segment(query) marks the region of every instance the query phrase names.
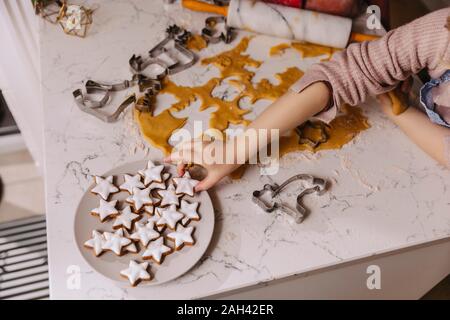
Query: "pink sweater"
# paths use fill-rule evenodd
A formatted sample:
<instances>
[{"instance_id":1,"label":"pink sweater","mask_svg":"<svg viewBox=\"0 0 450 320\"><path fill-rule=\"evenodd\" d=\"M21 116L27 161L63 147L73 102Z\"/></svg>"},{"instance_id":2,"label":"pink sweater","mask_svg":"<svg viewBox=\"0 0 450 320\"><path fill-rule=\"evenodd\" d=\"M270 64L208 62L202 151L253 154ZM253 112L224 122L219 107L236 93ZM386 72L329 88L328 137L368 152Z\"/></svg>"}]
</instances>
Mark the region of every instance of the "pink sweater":
<instances>
[{"instance_id":1,"label":"pink sweater","mask_svg":"<svg viewBox=\"0 0 450 320\"><path fill-rule=\"evenodd\" d=\"M352 44L344 51L335 54L331 61L313 65L304 76L295 84L290 89L296 92L300 92L313 83L321 81L328 82L333 92L333 105L327 110L316 117L328 123L337 115L337 109L343 104L357 105L365 100L369 96L373 96L390 91L401 81L425 68L429 71L431 77L437 77L450 67L450 31L446 28L447 20L450 15L450 7L429 14L406 25L391 31L379 40L357 44ZM444 119L449 123L450 119Z\"/></svg>"}]
</instances>

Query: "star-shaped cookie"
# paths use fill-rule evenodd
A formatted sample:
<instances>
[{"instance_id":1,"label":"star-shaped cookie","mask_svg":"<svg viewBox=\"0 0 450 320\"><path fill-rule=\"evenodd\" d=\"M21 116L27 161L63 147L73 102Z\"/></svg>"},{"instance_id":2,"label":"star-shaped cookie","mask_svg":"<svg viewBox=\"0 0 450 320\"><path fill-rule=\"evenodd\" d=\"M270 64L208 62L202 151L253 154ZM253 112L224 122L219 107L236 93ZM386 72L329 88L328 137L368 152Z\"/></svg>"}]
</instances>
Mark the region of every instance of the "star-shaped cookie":
<instances>
[{"instance_id":1,"label":"star-shaped cookie","mask_svg":"<svg viewBox=\"0 0 450 320\"><path fill-rule=\"evenodd\" d=\"M105 242L104 242L102 247L104 250L108 250L113 252L117 255L119 256L123 254L123 248L127 246L131 243L130 239L124 237L122 228L113 233L109 232L105 232L104 234Z\"/></svg>"},{"instance_id":2,"label":"star-shaped cookie","mask_svg":"<svg viewBox=\"0 0 450 320\"><path fill-rule=\"evenodd\" d=\"M171 205L167 208L156 208L157 212L160 218L159 219L155 224L159 227L166 226L175 231L177 223L184 217L184 215L178 211L176 205Z\"/></svg>"},{"instance_id":3,"label":"star-shaped cookie","mask_svg":"<svg viewBox=\"0 0 450 320\"><path fill-rule=\"evenodd\" d=\"M142 182L141 180L141 176L138 174L137 174L133 176L126 174L122 175L124 176L125 182L121 185L119 187L120 190L125 191L126 191L131 194L132 193L134 188L145 188L145 186Z\"/></svg>"},{"instance_id":4,"label":"star-shaped cookie","mask_svg":"<svg viewBox=\"0 0 450 320\"><path fill-rule=\"evenodd\" d=\"M162 179L161 174L164 168L164 165L155 165L152 161L148 161L147 166L147 168L143 170L140 170L139 173L144 179L144 183L147 187L150 183L154 181L158 182L162 182Z\"/></svg>"},{"instance_id":5,"label":"star-shaped cookie","mask_svg":"<svg viewBox=\"0 0 450 320\"><path fill-rule=\"evenodd\" d=\"M135 286L140 283L138 282L151 280L151 276L149 272L148 271L149 267L149 263L147 262L139 263L133 260L132 259L129 263L129 267L128 268L121 271L120 272L121 275L127 278L132 286Z\"/></svg>"},{"instance_id":6,"label":"star-shaped cookie","mask_svg":"<svg viewBox=\"0 0 450 320\"><path fill-rule=\"evenodd\" d=\"M102 199L100 199L100 202L99 207L96 208L91 210L91 214L99 217L101 222L103 222L112 217L116 217L119 213L117 209L116 208L117 200L109 201L109 202Z\"/></svg>"},{"instance_id":7,"label":"star-shaped cookie","mask_svg":"<svg viewBox=\"0 0 450 320\"><path fill-rule=\"evenodd\" d=\"M143 246L147 246L148 243L153 240L158 238L161 235L154 228L154 223L152 222L147 222L146 224L138 223L135 224L136 231L130 235L131 240L140 241Z\"/></svg>"},{"instance_id":8,"label":"star-shaped cookie","mask_svg":"<svg viewBox=\"0 0 450 320\"><path fill-rule=\"evenodd\" d=\"M167 239L172 240L175 244L175 250L180 250L186 245L192 245L196 242L195 241L192 236L193 230L194 232L194 227L188 227L186 228L180 225L178 225L177 230L172 232L167 235Z\"/></svg>"},{"instance_id":9,"label":"star-shaped cookie","mask_svg":"<svg viewBox=\"0 0 450 320\"><path fill-rule=\"evenodd\" d=\"M84 246L93 249L94 251L95 256L100 256L103 252L104 251L103 246L105 239L102 233L96 230L92 230L92 238L88 240L84 243Z\"/></svg>"},{"instance_id":10,"label":"star-shaped cookie","mask_svg":"<svg viewBox=\"0 0 450 320\"><path fill-rule=\"evenodd\" d=\"M196 221L200 220L200 217L197 211L199 204L199 202L193 202L191 203L185 200L181 200L181 206L179 210L183 215L184 213L184 217L181 222L184 226L188 225L190 221Z\"/></svg>"},{"instance_id":11,"label":"star-shaped cookie","mask_svg":"<svg viewBox=\"0 0 450 320\"><path fill-rule=\"evenodd\" d=\"M130 203L134 206L133 207L137 212L141 210L145 205L153 205L154 201L150 194L150 188L142 189L142 190L138 188L133 188L132 193L126 200L126 202Z\"/></svg>"},{"instance_id":12,"label":"star-shaped cookie","mask_svg":"<svg viewBox=\"0 0 450 320\"><path fill-rule=\"evenodd\" d=\"M130 206L127 206L123 209L122 209L120 213L116 218L113 224L113 229L117 229L124 228L130 231L132 229L133 223L141 218L141 216L132 212Z\"/></svg>"},{"instance_id":13,"label":"star-shaped cookie","mask_svg":"<svg viewBox=\"0 0 450 320\"><path fill-rule=\"evenodd\" d=\"M104 199L105 200L107 200L110 194L113 193L119 192L119 190L113 183L113 176L109 176L105 178L99 177L100 176L95 176L95 180L96 186L90 191L93 193L98 195Z\"/></svg>"},{"instance_id":14,"label":"star-shaped cookie","mask_svg":"<svg viewBox=\"0 0 450 320\"><path fill-rule=\"evenodd\" d=\"M171 253L172 249L164 244L164 237L160 237L150 243L142 255L143 260L148 260L150 259L156 262L157 264L161 264L165 256Z\"/></svg>"},{"instance_id":15,"label":"star-shaped cookie","mask_svg":"<svg viewBox=\"0 0 450 320\"><path fill-rule=\"evenodd\" d=\"M185 194L190 196L194 196L195 187L199 182L198 180L192 179L188 171L186 171L183 176L184 177L173 178L173 180L176 186L176 193L179 194Z\"/></svg>"},{"instance_id":16,"label":"star-shaped cookie","mask_svg":"<svg viewBox=\"0 0 450 320\"><path fill-rule=\"evenodd\" d=\"M160 206L175 205L179 206L179 201L180 195L176 194L174 185L170 184L167 189L168 190L158 190L158 194L161 198L161 201Z\"/></svg>"}]
</instances>

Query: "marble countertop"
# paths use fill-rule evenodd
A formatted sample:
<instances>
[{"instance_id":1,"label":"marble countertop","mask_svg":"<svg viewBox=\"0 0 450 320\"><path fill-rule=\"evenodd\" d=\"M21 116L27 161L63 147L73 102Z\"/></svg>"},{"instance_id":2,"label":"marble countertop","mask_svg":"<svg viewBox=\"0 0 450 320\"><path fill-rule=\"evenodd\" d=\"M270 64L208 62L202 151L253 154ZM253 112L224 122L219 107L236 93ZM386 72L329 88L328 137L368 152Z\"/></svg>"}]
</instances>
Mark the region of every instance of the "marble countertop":
<instances>
[{"instance_id":1,"label":"marble countertop","mask_svg":"<svg viewBox=\"0 0 450 320\"><path fill-rule=\"evenodd\" d=\"M82 195L91 183L91 175L99 174L124 163L147 158L160 159L162 155L158 150L143 143L128 111L122 120L113 124L106 124L79 110L70 94L88 78L108 81L129 79L128 60L133 53L144 53L164 37L164 28L175 22L198 31L207 15L183 11L176 5L164 5L162 1L129 0L115 1L97 0L86 4L99 6L94 15L94 23L85 40L67 36L55 25L40 23L42 82L45 119L45 173L51 298L136 298L159 299L170 298L187 299L200 298L319 269L348 261L439 239L450 237L450 172L439 166L412 143L379 112L374 100L362 105L373 126L340 150L324 151L314 155L306 153L289 154L281 160L281 170L275 177L260 176L258 167L250 168L240 181L224 181L210 192L215 207L216 225L211 245L201 262L184 276L158 287L142 288L120 287L95 272L85 263L74 243L73 225L75 210ZM300 225L290 224L284 217L262 213L251 201L251 192L271 180L280 182L296 173L309 173L326 178L332 183L329 192L320 197L311 196L305 201L312 214ZM257 72L255 80L281 72L292 65L305 70L318 59L300 59L297 53L289 51L282 57L268 59L268 49L282 40L257 35L251 42L249 49L251 56L266 61ZM196 65L188 71L173 78L180 83L196 85L206 82L217 70ZM236 45L236 41L230 45L218 44L210 46L201 56L209 56ZM208 112L201 113L194 107L190 117L208 122ZM298 186L287 190L286 199L293 201ZM248 117L253 118L267 103L262 101ZM80 274L80 286L73 285L74 275ZM167 96L158 104L167 108ZM176 115L186 115L187 110Z\"/></svg>"}]
</instances>

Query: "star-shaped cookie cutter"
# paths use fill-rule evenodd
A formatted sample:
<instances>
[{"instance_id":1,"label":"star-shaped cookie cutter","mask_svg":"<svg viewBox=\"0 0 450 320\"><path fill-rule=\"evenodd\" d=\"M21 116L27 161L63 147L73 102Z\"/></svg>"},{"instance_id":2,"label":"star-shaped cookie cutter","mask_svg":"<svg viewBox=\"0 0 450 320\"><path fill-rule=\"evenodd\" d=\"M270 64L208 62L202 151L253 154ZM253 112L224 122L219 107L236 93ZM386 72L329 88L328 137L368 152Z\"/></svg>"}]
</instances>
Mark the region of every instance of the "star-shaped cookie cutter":
<instances>
[{"instance_id":1,"label":"star-shaped cookie cutter","mask_svg":"<svg viewBox=\"0 0 450 320\"><path fill-rule=\"evenodd\" d=\"M313 122L308 120L304 123L296 128L295 129L296 134L297 132L298 138L298 143L301 144L305 144L309 146L314 149L321 145L323 143L327 142L329 138L328 134L326 130L327 126L328 125L322 122ZM304 136L303 130L308 127L312 128L315 130L319 130L320 134L320 135L319 139L315 140L312 139Z\"/></svg>"},{"instance_id":2,"label":"star-shaped cookie cutter","mask_svg":"<svg viewBox=\"0 0 450 320\"><path fill-rule=\"evenodd\" d=\"M303 206L302 199L305 195L315 193L318 195L322 195L326 191L327 183L324 179L315 177L307 174L298 174L288 179L280 185L276 184L277 183L264 185L263 189L254 191L252 197L253 202L256 204L266 212L271 213L278 210L294 218L294 221L299 224L303 222L308 212L307 208ZM278 201L274 201L275 197L288 185L293 182L298 180L304 181L311 186L304 189L296 198L296 206L295 210L283 203ZM264 201L261 197L265 194L269 194L271 198L271 202Z\"/></svg>"}]
</instances>

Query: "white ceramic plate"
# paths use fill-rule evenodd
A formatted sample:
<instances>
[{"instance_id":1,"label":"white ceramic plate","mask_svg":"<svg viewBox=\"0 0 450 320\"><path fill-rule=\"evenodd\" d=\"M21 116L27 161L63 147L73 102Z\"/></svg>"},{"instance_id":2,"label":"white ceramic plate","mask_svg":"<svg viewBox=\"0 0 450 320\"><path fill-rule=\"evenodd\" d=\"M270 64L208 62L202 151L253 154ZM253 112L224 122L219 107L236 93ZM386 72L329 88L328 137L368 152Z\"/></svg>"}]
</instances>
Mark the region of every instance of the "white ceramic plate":
<instances>
[{"instance_id":1,"label":"white ceramic plate","mask_svg":"<svg viewBox=\"0 0 450 320\"><path fill-rule=\"evenodd\" d=\"M196 244L192 246L184 246L180 251L176 251L166 256L162 264L158 265L150 260L151 272L154 278L150 281L143 281L139 286L148 286L161 284L172 280L182 275L191 269L201 258L205 252L211 240L214 228L214 212L211 200L207 192L196 193L195 197L184 196L183 199L190 201L196 201L200 203L198 212L202 220L197 221L191 221L189 226L196 226L193 235ZM128 283L128 280L120 276L120 271L127 268L131 259L142 261L141 255L143 251L142 245L140 252L136 254L129 253L120 257L111 252L105 252L100 257L96 257L91 249L84 247L84 242L91 238L92 230L107 231L111 231L113 220L103 223L100 222L99 218L91 215L90 213L92 209L98 207L100 197L95 195L90 192L94 185L94 183L83 196L78 206L75 217L74 228L75 240L78 248L81 254L89 265L95 270L104 276L117 282ZM118 186L123 183L123 174L137 174L138 170L144 169L148 161L140 161L123 165L107 172L103 176L115 175L114 183ZM121 206L123 200L128 196L128 192L121 192L112 196L112 199L118 199ZM171 173L171 178L176 176L176 167L165 165L165 171ZM166 245L173 246L171 242L166 241Z\"/></svg>"}]
</instances>

